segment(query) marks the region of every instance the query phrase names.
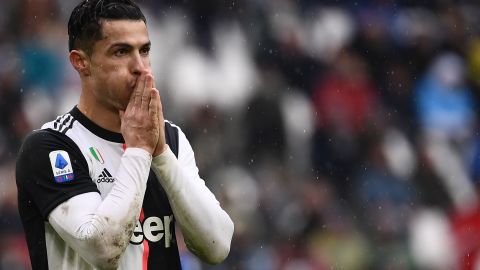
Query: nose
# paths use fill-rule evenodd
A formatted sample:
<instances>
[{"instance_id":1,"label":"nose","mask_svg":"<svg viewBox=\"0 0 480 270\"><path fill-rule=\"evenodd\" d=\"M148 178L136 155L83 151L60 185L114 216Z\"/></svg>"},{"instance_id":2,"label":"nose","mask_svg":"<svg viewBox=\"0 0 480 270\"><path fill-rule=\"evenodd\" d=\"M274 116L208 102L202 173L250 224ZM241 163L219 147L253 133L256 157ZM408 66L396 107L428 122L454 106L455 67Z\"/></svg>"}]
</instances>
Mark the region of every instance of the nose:
<instances>
[{"instance_id":1,"label":"nose","mask_svg":"<svg viewBox=\"0 0 480 270\"><path fill-rule=\"evenodd\" d=\"M133 55L131 65L132 73L136 75L139 75L143 72L149 72L150 70L149 61L139 53L138 52Z\"/></svg>"}]
</instances>

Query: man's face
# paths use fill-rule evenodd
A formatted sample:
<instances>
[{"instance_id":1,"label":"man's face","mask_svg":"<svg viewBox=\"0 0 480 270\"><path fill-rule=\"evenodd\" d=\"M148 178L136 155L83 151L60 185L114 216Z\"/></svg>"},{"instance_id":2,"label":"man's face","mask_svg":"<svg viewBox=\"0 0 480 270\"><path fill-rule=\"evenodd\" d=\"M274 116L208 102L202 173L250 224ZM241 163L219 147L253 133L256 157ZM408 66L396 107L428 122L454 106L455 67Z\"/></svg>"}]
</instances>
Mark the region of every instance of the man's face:
<instances>
[{"instance_id":1,"label":"man's face","mask_svg":"<svg viewBox=\"0 0 480 270\"><path fill-rule=\"evenodd\" d=\"M99 103L111 110L125 110L138 78L141 72L150 72L151 70L149 57L150 43L147 29L145 23L140 20L105 20L101 23L102 29L102 39L98 41L94 44L90 60L90 77L93 93Z\"/></svg>"}]
</instances>

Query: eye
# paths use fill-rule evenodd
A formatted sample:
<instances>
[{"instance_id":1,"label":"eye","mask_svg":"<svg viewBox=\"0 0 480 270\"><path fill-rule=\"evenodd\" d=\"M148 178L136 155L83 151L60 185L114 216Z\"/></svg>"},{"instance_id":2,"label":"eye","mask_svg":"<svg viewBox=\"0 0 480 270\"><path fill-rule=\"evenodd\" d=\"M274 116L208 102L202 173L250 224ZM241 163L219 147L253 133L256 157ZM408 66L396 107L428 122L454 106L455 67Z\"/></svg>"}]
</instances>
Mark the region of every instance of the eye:
<instances>
[{"instance_id":1,"label":"eye","mask_svg":"<svg viewBox=\"0 0 480 270\"><path fill-rule=\"evenodd\" d=\"M115 51L115 55L117 56L121 56L124 55L128 53L128 50L123 48L121 49L119 49Z\"/></svg>"},{"instance_id":2,"label":"eye","mask_svg":"<svg viewBox=\"0 0 480 270\"><path fill-rule=\"evenodd\" d=\"M147 48L142 48L140 51L141 54L144 55L148 55L150 51L150 47L145 47Z\"/></svg>"}]
</instances>

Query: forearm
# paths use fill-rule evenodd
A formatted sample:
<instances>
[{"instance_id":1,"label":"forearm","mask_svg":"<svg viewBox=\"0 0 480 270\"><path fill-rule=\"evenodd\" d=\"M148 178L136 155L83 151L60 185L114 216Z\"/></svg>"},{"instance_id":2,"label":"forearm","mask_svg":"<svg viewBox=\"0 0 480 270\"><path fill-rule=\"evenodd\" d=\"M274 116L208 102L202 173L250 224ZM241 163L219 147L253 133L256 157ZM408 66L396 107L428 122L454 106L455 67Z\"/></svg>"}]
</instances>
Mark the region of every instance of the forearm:
<instances>
[{"instance_id":1,"label":"forearm","mask_svg":"<svg viewBox=\"0 0 480 270\"><path fill-rule=\"evenodd\" d=\"M233 233L233 223L226 212L221 208L219 203L211 192L205 185L203 180L196 176L189 175L179 164L175 156L168 148L164 153L154 158L152 162L152 168L168 196L175 218L180 226L188 249L205 261L214 264L223 261L229 253L231 240Z\"/></svg>"},{"instance_id":2,"label":"forearm","mask_svg":"<svg viewBox=\"0 0 480 270\"><path fill-rule=\"evenodd\" d=\"M53 227L65 241L81 255L85 260L99 268L116 268L120 257L128 244L141 208L152 157L145 151L140 149L128 148L121 159L121 163L117 171L117 178L112 189L103 201L98 193L87 193L76 196L61 204L50 213L49 221Z\"/></svg>"}]
</instances>

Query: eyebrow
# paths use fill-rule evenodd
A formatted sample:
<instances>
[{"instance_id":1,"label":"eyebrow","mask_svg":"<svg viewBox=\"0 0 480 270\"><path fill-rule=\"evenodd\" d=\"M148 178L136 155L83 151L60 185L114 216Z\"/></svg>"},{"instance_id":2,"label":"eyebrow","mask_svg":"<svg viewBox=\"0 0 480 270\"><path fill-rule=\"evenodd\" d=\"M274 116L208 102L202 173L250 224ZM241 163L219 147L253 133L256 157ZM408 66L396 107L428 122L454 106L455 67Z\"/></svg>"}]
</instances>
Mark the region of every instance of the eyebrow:
<instances>
[{"instance_id":1,"label":"eyebrow","mask_svg":"<svg viewBox=\"0 0 480 270\"><path fill-rule=\"evenodd\" d=\"M117 47L126 47L130 48L134 47L132 45L128 43L118 42L119 43L115 43L110 46L109 49L110 50ZM145 47L149 47L151 46L151 42L149 40L148 42L142 45L141 48Z\"/></svg>"}]
</instances>

